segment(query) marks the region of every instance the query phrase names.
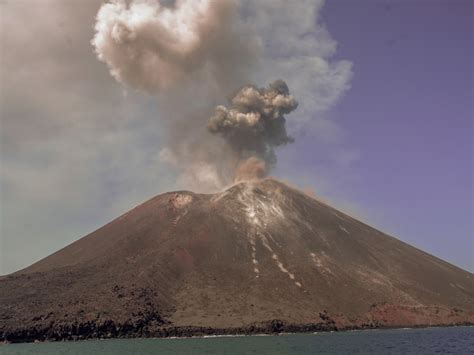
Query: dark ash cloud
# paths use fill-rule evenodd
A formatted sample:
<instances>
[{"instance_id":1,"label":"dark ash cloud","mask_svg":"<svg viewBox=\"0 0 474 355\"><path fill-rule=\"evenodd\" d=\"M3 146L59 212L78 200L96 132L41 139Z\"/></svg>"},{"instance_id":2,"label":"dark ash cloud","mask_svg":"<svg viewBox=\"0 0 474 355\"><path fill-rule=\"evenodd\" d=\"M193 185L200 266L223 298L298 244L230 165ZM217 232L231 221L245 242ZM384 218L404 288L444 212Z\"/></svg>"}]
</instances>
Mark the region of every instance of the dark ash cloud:
<instances>
[{"instance_id":1,"label":"dark ash cloud","mask_svg":"<svg viewBox=\"0 0 474 355\"><path fill-rule=\"evenodd\" d=\"M222 136L236 152L240 160L244 160L254 156L265 163L265 175L276 162L275 147L287 144L295 141L287 132L285 115L297 109L298 103L290 93L288 86L283 80L276 80L266 88L260 88L250 85L245 86L236 92L229 100L229 107L219 105L215 109L215 113L208 121L208 130L213 134Z\"/></svg>"}]
</instances>

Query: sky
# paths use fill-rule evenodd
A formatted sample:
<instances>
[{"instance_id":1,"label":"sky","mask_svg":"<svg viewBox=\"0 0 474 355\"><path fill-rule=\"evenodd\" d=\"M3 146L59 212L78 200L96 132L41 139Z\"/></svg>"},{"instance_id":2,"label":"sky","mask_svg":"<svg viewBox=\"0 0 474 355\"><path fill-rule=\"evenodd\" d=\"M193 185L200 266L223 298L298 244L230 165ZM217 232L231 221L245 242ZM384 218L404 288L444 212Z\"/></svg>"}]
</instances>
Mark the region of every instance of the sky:
<instances>
[{"instance_id":1,"label":"sky","mask_svg":"<svg viewBox=\"0 0 474 355\"><path fill-rule=\"evenodd\" d=\"M354 216L406 242L473 272L473 214L472 47L474 4L469 0L434 1L354 1L300 2L314 9L314 29L292 48L280 40L301 29L307 16L302 5L288 11L286 2L268 2L272 7L282 11L269 12L259 26L246 26L257 33L264 46L256 61L262 62L248 75L258 79L261 87L280 74L300 102L300 112L286 118L295 143L277 149L278 162L272 175L308 190ZM0 274L6 274L27 266L78 239L156 194L183 187L182 173L164 162L160 153L169 146L163 98L122 85L111 76L108 67L98 59L90 42L94 35L95 17L101 5L101 1L67 2L44 0L36 1L2 1L1 76ZM320 65L312 68L300 59L309 54ZM47 6L46 16L33 16ZM251 1L243 1L245 9L252 9ZM29 19L30 26L22 26L24 17ZM256 19L242 11L247 21Z\"/></svg>"},{"instance_id":2,"label":"sky","mask_svg":"<svg viewBox=\"0 0 474 355\"><path fill-rule=\"evenodd\" d=\"M364 178L355 187L352 199L377 211L374 217L381 228L409 243L471 271L474 271L473 194L473 34L474 4L470 1L412 1L374 2L364 8L351 5L348 1L327 3L325 20L340 44L340 54L356 62L353 88L338 108L346 132L350 132L347 138L348 144L359 149L360 158L353 172ZM350 13L350 19L344 14Z\"/></svg>"}]
</instances>

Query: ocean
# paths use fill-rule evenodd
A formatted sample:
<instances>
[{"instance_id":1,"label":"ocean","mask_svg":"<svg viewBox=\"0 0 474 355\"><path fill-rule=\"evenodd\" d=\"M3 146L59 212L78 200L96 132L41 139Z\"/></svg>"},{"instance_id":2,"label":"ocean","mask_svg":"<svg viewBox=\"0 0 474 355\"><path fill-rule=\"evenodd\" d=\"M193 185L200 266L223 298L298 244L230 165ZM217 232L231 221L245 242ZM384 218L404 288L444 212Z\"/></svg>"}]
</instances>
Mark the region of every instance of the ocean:
<instances>
[{"instance_id":1,"label":"ocean","mask_svg":"<svg viewBox=\"0 0 474 355\"><path fill-rule=\"evenodd\" d=\"M448 327L446 328L432 328L354 331L310 334L293 334L273 336L251 336L157 339L128 339L41 343L17 344L0 345L0 354L142 354L312 354L316 353L333 354L474 354L474 327Z\"/></svg>"}]
</instances>

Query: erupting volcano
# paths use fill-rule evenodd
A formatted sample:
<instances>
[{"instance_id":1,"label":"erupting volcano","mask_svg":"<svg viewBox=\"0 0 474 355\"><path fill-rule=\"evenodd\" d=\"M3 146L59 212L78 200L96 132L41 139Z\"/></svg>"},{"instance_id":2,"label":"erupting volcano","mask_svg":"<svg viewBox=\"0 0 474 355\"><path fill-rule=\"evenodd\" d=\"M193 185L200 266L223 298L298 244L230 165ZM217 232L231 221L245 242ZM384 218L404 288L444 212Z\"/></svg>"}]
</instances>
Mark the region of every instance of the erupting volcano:
<instances>
[{"instance_id":1,"label":"erupting volcano","mask_svg":"<svg viewBox=\"0 0 474 355\"><path fill-rule=\"evenodd\" d=\"M187 191L170 192L154 197L96 231L50 256L19 272L0 278L0 340L17 341L76 339L103 337L168 336L328 330L361 328L469 324L474 322L474 282L471 274L385 234L301 192L273 179L238 183L222 192L213 194L197 194Z\"/></svg>"}]
</instances>

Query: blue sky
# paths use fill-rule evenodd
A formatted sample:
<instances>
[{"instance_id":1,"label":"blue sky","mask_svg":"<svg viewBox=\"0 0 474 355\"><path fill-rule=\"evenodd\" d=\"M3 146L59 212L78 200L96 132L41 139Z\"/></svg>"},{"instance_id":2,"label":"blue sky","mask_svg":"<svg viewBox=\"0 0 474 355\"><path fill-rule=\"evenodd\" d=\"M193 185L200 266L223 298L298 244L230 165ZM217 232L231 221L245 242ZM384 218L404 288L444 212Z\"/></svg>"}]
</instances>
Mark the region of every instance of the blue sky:
<instances>
[{"instance_id":1,"label":"blue sky","mask_svg":"<svg viewBox=\"0 0 474 355\"><path fill-rule=\"evenodd\" d=\"M473 34L474 4L470 1L418 1L365 2L363 6L357 7L343 1L328 2L325 9L325 21L340 44L339 54L354 61L356 74L353 81L353 88L337 109L348 135L347 143L360 149L361 158L355 168L363 182L354 189L354 199L376 211L376 218L381 219L380 227L408 242L469 270L474 270L473 229L473 133L472 129L473 111ZM343 18L349 12L351 20Z\"/></svg>"}]
</instances>

